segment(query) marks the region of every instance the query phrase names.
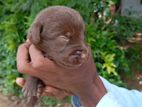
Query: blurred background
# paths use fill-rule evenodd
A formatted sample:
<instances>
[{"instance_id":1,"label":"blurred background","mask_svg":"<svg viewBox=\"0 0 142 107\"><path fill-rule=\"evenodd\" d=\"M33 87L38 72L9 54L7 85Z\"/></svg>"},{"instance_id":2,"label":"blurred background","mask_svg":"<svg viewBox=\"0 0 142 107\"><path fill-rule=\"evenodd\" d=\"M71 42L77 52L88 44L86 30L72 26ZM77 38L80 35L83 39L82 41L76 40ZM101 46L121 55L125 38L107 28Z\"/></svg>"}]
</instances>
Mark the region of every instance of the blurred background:
<instances>
[{"instance_id":1,"label":"blurred background","mask_svg":"<svg viewBox=\"0 0 142 107\"><path fill-rule=\"evenodd\" d=\"M26 40L26 36L28 29L36 15L40 10L49 6L58 5L62 5L70 7L75 9L80 12L85 22L86 26L86 42L91 46L92 50L93 57L94 57L99 74L111 82L119 86L122 86L131 89L135 88L136 89L142 90L142 0L0 0L0 107L14 107L13 104L18 101L19 98L22 98L21 89L16 85L15 80L17 76L23 76L17 72L16 65L16 53L18 45ZM63 101L59 101L46 97L42 98L43 105L47 107L71 107L70 104L69 98Z\"/></svg>"}]
</instances>

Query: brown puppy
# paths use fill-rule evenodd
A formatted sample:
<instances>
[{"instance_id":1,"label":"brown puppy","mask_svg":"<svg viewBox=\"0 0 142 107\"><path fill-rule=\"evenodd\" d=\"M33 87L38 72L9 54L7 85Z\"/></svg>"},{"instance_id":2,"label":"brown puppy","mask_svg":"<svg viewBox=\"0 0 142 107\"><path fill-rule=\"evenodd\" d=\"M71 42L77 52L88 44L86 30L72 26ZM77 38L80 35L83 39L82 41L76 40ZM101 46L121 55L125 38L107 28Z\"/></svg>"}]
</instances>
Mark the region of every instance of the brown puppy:
<instances>
[{"instance_id":1,"label":"brown puppy","mask_svg":"<svg viewBox=\"0 0 142 107\"><path fill-rule=\"evenodd\" d=\"M65 67L71 69L78 67L87 59L88 53L87 47L84 42L84 38L85 26L82 18L78 12L70 8L62 6L52 6L54 7L50 7L43 10L38 14L29 30L28 35L28 37L32 43L33 44L40 50L42 51L45 56L52 60L57 64L62 67ZM23 86L24 95L27 96L36 96L37 92L37 89L38 79L34 77L29 76L24 87ZM31 99L27 106L30 107L35 107L33 103L32 106L28 106L32 103ZM34 97L32 97L32 99L37 99Z\"/></svg>"}]
</instances>

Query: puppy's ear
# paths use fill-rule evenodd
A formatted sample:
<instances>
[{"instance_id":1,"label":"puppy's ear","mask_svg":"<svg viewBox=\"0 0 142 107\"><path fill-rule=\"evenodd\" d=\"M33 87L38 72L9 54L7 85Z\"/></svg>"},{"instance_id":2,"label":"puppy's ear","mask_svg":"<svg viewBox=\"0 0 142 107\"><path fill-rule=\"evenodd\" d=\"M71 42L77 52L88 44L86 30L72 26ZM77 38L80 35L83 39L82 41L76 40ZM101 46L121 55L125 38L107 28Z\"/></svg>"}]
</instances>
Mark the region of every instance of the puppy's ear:
<instances>
[{"instance_id":1,"label":"puppy's ear","mask_svg":"<svg viewBox=\"0 0 142 107\"><path fill-rule=\"evenodd\" d=\"M27 38L34 44L38 44L40 41L40 35L42 31L43 27L41 23L37 22L33 23L28 32Z\"/></svg>"}]
</instances>

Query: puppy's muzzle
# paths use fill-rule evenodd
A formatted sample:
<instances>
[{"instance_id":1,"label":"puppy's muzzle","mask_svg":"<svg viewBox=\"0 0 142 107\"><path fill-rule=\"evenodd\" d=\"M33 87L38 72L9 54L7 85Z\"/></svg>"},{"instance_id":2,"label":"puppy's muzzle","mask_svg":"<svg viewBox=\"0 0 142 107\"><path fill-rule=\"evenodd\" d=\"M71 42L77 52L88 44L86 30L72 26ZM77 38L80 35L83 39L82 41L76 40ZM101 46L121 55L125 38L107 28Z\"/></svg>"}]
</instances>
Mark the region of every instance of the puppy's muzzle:
<instances>
[{"instance_id":1,"label":"puppy's muzzle","mask_svg":"<svg viewBox=\"0 0 142 107\"><path fill-rule=\"evenodd\" d=\"M88 53L87 48L81 47L77 47L79 48L73 48L75 49L71 52L69 56L71 56L69 58L69 62L74 65L80 65L87 59Z\"/></svg>"}]
</instances>

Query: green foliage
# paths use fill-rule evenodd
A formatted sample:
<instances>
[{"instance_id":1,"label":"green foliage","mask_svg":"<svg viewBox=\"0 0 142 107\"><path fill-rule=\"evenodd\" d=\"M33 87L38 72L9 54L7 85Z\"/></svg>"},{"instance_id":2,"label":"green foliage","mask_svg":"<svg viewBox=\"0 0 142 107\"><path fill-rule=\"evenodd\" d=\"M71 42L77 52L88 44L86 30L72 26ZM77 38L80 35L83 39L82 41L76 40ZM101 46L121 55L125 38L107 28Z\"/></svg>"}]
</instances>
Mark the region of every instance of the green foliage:
<instances>
[{"instance_id":1,"label":"green foliage","mask_svg":"<svg viewBox=\"0 0 142 107\"><path fill-rule=\"evenodd\" d=\"M68 97L65 99L61 101L62 100L56 100L52 98L46 97L42 97L41 102L43 102L42 105L44 107L45 104L47 107L54 107L58 105L61 105L65 103L70 103L70 97Z\"/></svg>"},{"instance_id":2,"label":"green foliage","mask_svg":"<svg viewBox=\"0 0 142 107\"><path fill-rule=\"evenodd\" d=\"M54 107L61 102L54 99L48 97L44 97L41 99L43 103L42 105L45 105L49 107Z\"/></svg>"},{"instance_id":3,"label":"green foliage","mask_svg":"<svg viewBox=\"0 0 142 107\"><path fill-rule=\"evenodd\" d=\"M117 26L115 26L114 30L118 31L114 34L116 35L115 38L117 41L117 42L121 43L125 41L130 37L131 37L137 32L141 32L142 30L142 25L140 23L142 22L142 18L136 19L128 17L124 17L121 16L117 17L118 22L119 20L119 25Z\"/></svg>"},{"instance_id":4,"label":"green foliage","mask_svg":"<svg viewBox=\"0 0 142 107\"><path fill-rule=\"evenodd\" d=\"M109 4L115 4L119 2L119 0L106 0L106 4L99 0L43 0L4 0L0 2L0 90L5 94L9 93L16 94L21 90L16 86L15 81L16 77L21 76L21 74L18 74L16 68L16 54L17 48L19 44L25 41L26 37L26 33L28 29L36 15L40 10L49 6L56 5L64 5L75 9L80 12L84 19L86 24L86 42L91 46L92 50L93 57L94 57L99 74L106 78L110 81L118 85L122 85L122 81L121 81L119 73L123 73L125 72L129 74L131 71L130 67L134 61L139 61L139 47L135 46L128 50L124 50L120 47L127 41L128 38L133 36L135 32L142 32L142 19L134 19L127 17L123 17L119 15L111 16L109 10ZM47 105L52 106L56 105L56 102L48 99ZM140 66L137 67L140 69Z\"/></svg>"}]
</instances>

